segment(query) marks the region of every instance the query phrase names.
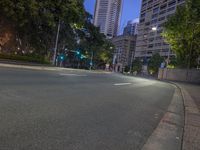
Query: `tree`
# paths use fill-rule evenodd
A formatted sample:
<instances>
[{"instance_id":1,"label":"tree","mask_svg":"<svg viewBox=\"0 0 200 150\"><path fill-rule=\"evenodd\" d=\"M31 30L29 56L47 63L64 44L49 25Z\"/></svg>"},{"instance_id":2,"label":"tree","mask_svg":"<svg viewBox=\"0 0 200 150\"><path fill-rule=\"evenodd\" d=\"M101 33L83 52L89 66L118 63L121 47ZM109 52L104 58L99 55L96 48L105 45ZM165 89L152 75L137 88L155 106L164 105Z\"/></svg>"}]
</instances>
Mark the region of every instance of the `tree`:
<instances>
[{"instance_id":1,"label":"tree","mask_svg":"<svg viewBox=\"0 0 200 150\"><path fill-rule=\"evenodd\" d=\"M141 63L140 59L135 59L133 62L132 67L133 65L132 69L132 73L133 72L141 73L142 69L142 61Z\"/></svg>"},{"instance_id":2,"label":"tree","mask_svg":"<svg viewBox=\"0 0 200 150\"><path fill-rule=\"evenodd\" d=\"M78 46L82 49L83 53L89 53L89 56L93 55L93 60L97 68L99 65L103 65L107 63L111 63L113 54L114 46L111 42L112 41L107 40L104 34L100 33L100 31L98 27L96 27L91 23L92 15L86 12L86 15L85 22L82 28L78 28L77 32L80 39L80 43Z\"/></svg>"},{"instance_id":3,"label":"tree","mask_svg":"<svg viewBox=\"0 0 200 150\"><path fill-rule=\"evenodd\" d=\"M153 55L150 59L148 63L148 69L149 73L154 75L158 73L159 68L161 64L164 60L164 58L163 58L158 54L160 53L157 53Z\"/></svg>"},{"instance_id":4,"label":"tree","mask_svg":"<svg viewBox=\"0 0 200 150\"><path fill-rule=\"evenodd\" d=\"M177 10L175 14L169 18L164 27L164 30L163 35L167 42L171 45L171 49L176 53L179 66L184 67L189 67L187 68L196 67L197 65L197 61L198 57L200 57L200 9L200 1L198 0L186 0L186 4L182 6L177 8Z\"/></svg>"},{"instance_id":5,"label":"tree","mask_svg":"<svg viewBox=\"0 0 200 150\"><path fill-rule=\"evenodd\" d=\"M37 0L21 0L17 1L9 0L0 0L0 12L1 16L7 20L9 24L11 24L14 31L13 33L16 38L16 47L20 47L22 49L26 51L33 49L37 53L41 55L45 55L49 50L53 48L55 38L56 34L56 28L59 21L61 24L61 32L60 30L61 35L59 39L59 47L62 47L64 43L70 43L74 37L73 30L71 25L75 23L79 24L83 23L85 14L83 3L83 0L57 0L59 1L51 0L47 0L43 1ZM70 42L67 40L70 39Z\"/></svg>"},{"instance_id":6,"label":"tree","mask_svg":"<svg viewBox=\"0 0 200 150\"><path fill-rule=\"evenodd\" d=\"M98 60L103 63L105 64L108 63L110 64L112 62L113 56L113 50L116 48L114 48L115 46L108 40L104 39L104 43L99 49L96 54L97 54L97 60Z\"/></svg>"},{"instance_id":7,"label":"tree","mask_svg":"<svg viewBox=\"0 0 200 150\"><path fill-rule=\"evenodd\" d=\"M82 53L89 56L90 58L93 53L94 61L98 62L102 62L106 63L111 61L112 49L110 49L111 43L106 39L104 35L99 32L99 28L95 27L91 22L92 16L84 10L83 4L84 0L47 0L43 1L39 0L20 0L16 1L10 0L0 0L0 18L4 19L6 23L10 25L9 32L13 31L11 36L14 41L10 42L14 45L11 49L13 49L13 52L20 50L27 52L31 51L35 54L42 56L49 54L53 51L57 30L58 25L60 25L60 29L58 43L58 53L64 53L65 49L72 50L80 49ZM4 37L9 34L2 34L2 37ZM8 32L8 29L3 31ZM1 34L0 37L1 40Z\"/></svg>"}]
</instances>

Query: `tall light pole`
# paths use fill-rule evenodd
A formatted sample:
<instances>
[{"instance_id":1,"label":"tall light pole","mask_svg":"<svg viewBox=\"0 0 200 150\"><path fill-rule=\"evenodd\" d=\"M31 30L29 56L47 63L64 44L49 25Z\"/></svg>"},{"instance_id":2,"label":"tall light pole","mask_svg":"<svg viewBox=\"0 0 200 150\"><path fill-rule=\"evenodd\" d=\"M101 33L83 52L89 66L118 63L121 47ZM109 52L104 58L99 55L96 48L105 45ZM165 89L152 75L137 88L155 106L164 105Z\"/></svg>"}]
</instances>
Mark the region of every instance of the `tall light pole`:
<instances>
[{"instance_id":1,"label":"tall light pole","mask_svg":"<svg viewBox=\"0 0 200 150\"><path fill-rule=\"evenodd\" d=\"M151 29L151 31L156 32L157 30L157 26L153 26ZM146 48L145 58L147 59L147 50Z\"/></svg>"},{"instance_id":2,"label":"tall light pole","mask_svg":"<svg viewBox=\"0 0 200 150\"><path fill-rule=\"evenodd\" d=\"M59 19L57 31L56 40L55 45L53 58L53 62L52 62L54 66L56 64L56 60L57 52L58 42L60 29L60 19Z\"/></svg>"},{"instance_id":3,"label":"tall light pole","mask_svg":"<svg viewBox=\"0 0 200 150\"><path fill-rule=\"evenodd\" d=\"M150 30L151 31L156 32L157 30L157 26L153 26ZM143 73L147 71L147 64L144 64L143 67ZM147 60L147 49L146 47L145 57L145 61L148 61ZM147 40L148 42L148 39L146 39ZM147 38L147 34L146 37ZM144 62L146 63L148 62ZM149 32L148 31L148 33L149 33ZM146 41L146 43L147 43L147 42ZM144 67L145 67L145 68L144 69Z\"/></svg>"},{"instance_id":4,"label":"tall light pole","mask_svg":"<svg viewBox=\"0 0 200 150\"><path fill-rule=\"evenodd\" d=\"M92 49L91 55L90 64L90 70L92 70L93 62L94 53Z\"/></svg>"}]
</instances>

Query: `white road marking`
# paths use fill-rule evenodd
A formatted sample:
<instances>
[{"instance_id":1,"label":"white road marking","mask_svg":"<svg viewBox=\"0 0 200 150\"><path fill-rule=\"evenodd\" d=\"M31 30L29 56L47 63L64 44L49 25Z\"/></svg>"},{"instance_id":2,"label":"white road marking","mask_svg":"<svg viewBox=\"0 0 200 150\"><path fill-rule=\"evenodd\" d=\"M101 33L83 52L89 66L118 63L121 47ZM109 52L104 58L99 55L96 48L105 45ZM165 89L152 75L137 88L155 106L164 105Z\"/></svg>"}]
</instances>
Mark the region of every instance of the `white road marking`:
<instances>
[{"instance_id":1,"label":"white road marking","mask_svg":"<svg viewBox=\"0 0 200 150\"><path fill-rule=\"evenodd\" d=\"M64 76L71 76L84 77L88 75L80 74L68 74L62 73L59 75Z\"/></svg>"},{"instance_id":2,"label":"white road marking","mask_svg":"<svg viewBox=\"0 0 200 150\"><path fill-rule=\"evenodd\" d=\"M117 83L113 85L118 86L128 85L131 85L133 83Z\"/></svg>"}]
</instances>

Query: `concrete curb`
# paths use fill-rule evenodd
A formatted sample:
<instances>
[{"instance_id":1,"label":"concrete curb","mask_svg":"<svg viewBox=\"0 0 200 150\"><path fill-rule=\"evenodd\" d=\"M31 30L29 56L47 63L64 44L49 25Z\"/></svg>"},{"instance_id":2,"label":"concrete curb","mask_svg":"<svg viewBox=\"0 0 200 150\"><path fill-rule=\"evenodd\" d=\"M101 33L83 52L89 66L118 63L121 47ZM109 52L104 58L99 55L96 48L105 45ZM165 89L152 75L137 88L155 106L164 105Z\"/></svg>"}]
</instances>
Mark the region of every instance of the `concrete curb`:
<instances>
[{"instance_id":1,"label":"concrete curb","mask_svg":"<svg viewBox=\"0 0 200 150\"><path fill-rule=\"evenodd\" d=\"M157 127L149 138L146 143L143 147L142 150L181 150L182 146L183 129L184 121L184 114L183 103L181 94L180 90L176 87L175 92L172 99L171 103L169 106L167 111Z\"/></svg>"},{"instance_id":2,"label":"concrete curb","mask_svg":"<svg viewBox=\"0 0 200 150\"><path fill-rule=\"evenodd\" d=\"M46 66L34 66L26 65L16 64L12 64L0 63L0 67L14 68L25 69L39 70L50 71L73 71L88 72L97 74L100 73L109 74L112 72L101 71L97 71L91 70L93 71L79 69L65 68L54 67Z\"/></svg>"},{"instance_id":3,"label":"concrete curb","mask_svg":"<svg viewBox=\"0 0 200 150\"><path fill-rule=\"evenodd\" d=\"M183 98L184 103L185 117L184 128L183 141L182 146L182 150L200 150L200 112L195 102L191 96L183 87L176 83L173 84L176 84L181 90L181 91Z\"/></svg>"}]
</instances>

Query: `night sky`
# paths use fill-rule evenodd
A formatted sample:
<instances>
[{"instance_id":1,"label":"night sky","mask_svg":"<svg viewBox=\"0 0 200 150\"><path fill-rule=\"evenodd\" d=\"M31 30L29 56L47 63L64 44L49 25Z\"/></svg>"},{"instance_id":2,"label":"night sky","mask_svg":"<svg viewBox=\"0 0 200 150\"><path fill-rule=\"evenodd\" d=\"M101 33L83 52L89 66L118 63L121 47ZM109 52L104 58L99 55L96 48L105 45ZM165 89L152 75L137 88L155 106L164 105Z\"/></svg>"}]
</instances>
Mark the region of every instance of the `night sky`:
<instances>
[{"instance_id":1,"label":"night sky","mask_svg":"<svg viewBox=\"0 0 200 150\"><path fill-rule=\"evenodd\" d=\"M139 15L141 4L141 0L122 0L124 1L123 8L122 16L121 21L121 25L120 30L122 33L123 28L127 23L128 20L132 20L139 17ZM85 0L85 6L86 10L92 14L93 16L94 14L95 0Z\"/></svg>"}]
</instances>

